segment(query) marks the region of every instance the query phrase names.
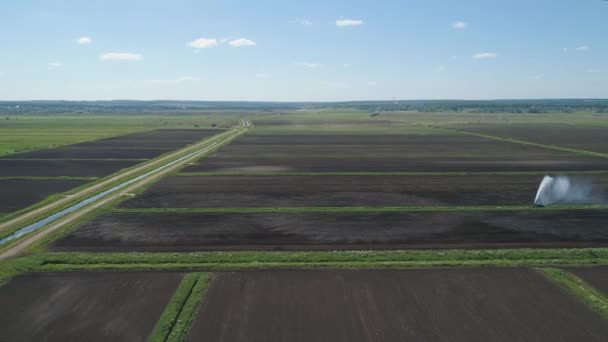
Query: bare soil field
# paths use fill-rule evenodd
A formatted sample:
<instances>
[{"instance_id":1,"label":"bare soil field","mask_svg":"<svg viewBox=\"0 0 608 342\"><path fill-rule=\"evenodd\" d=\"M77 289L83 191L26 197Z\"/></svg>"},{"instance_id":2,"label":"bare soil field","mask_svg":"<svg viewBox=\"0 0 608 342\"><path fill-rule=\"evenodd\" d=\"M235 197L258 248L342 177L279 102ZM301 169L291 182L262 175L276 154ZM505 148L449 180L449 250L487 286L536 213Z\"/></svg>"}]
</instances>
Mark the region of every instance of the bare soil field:
<instances>
[{"instance_id":1,"label":"bare soil field","mask_svg":"<svg viewBox=\"0 0 608 342\"><path fill-rule=\"evenodd\" d=\"M608 266L595 266L591 267L566 268L564 269L576 275L597 289L601 291L608 296Z\"/></svg>"},{"instance_id":2,"label":"bare soil field","mask_svg":"<svg viewBox=\"0 0 608 342\"><path fill-rule=\"evenodd\" d=\"M0 288L0 341L145 341L152 331L167 304L181 281L183 274L177 273L143 272L68 272L64 273L37 273L18 276Z\"/></svg>"},{"instance_id":3,"label":"bare soil field","mask_svg":"<svg viewBox=\"0 0 608 342\"><path fill-rule=\"evenodd\" d=\"M118 149L107 148L101 149L75 148L59 148L34 151L23 153L10 155L3 159L149 159L154 158L160 155L175 150L172 148L158 148L154 149L133 147L135 148L129 149L122 148Z\"/></svg>"},{"instance_id":4,"label":"bare soil field","mask_svg":"<svg viewBox=\"0 0 608 342\"><path fill-rule=\"evenodd\" d=\"M0 212L7 213L21 209L40 201L46 197L55 193L60 193L82 185L88 182L87 180L61 179L0 179Z\"/></svg>"},{"instance_id":5,"label":"bare soil field","mask_svg":"<svg viewBox=\"0 0 608 342\"><path fill-rule=\"evenodd\" d=\"M187 337L187 341L269 341L480 341L604 341L608 336L608 326L602 317L590 311L579 301L532 270L518 269L461 268L455 269L379 270L283 271L231 272L214 274L208 291Z\"/></svg>"},{"instance_id":6,"label":"bare soil field","mask_svg":"<svg viewBox=\"0 0 608 342\"><path fill-rule=\"evenodd\" d=\"M253 120L253 124L257 126L280 126L303 125L325 125L329 126L344 125L370 125L374 126L379 125L386 125L399 124L398 122L387 120L372 120L368 119L354 120L349 120L345 119L343 120L301 119L295 119L291 120L287 119L261 119L257 120Z\"/></svg>"},{"instance_id":7,"label":"bare soil field","mask_svg":"<svg viewBox=\"0 0 608 342\"><path fill-rule=\"evenodd\" d=\"M160 129L149 131L136 133L115 137L99 140L97 141L110 141L115 140L128 141L126 140L135 141L173 141L194 142L223 132L223 129Z\"/></svg>"},{"instance_id":8,"label":"bare soil field","mask_svg":"<svg viewBox=\"0 0 608 342\"><path fill-rule=\"evenodd\" d=\"M581 171L608 170L608 159L576 156L552 156L550 151L546 156L530 157L466 157L430 156L415 158L385 158L345 157L340 158L306 157L271 157L265 158L255 157L255 151L247 158L242 156L237 158L224 155L218 152L184 169L184 172L482 172L541 171L553 172L566 171Z\"/></svg>"},{"instance_id":9,"label":"bare soil field","mask_svg":"<svg viewBox=\"0 0 608 342\"><path fill-rule=\"evenodd\" d=\"M248 172L254 171L311 172L383 172L414 171L418 172L431 171L439 172L466 171L530 171L534 170L571 171L608 170L608 159L583 156L572 153L460 134L260 134L243 135L234 142L196 164L185 169L186 172L209 171Z\"/></svg>"},{"instance_id":10,"label":"bare soil field","mask_svg":"<svg viewBox=\"0 0 608 342\"><path fill-rule=\"evenodd\" d=\"M498 136L506 138L514 138L543 144L560 146L603 153L608 153L608 126L602 126L563 124L554 124L495 124L473 125L463 125L455 126L462 130L475 133L479 133Z\"/></svg>"},{"instance_id":11,"label":"bare soil field","mask_svg":"<svg viewBox=\"0 0 608 342\"><path fill-rule=\"evenodd\" d=\"M222 132L222 130L212 130L208 129L198 130L190 129L178 130L174 129L160 130L137 133L87 142L62 147L25 152L9 155L3 158L4 159L84 159L150 159L175 149L183 147L187 145Z\"/></svg>"},{"instance_id":12,"label":"bare soil field","mask_svg":"<svg viewBox=\"0 0 608 342\"><path fill-rule=\"evenodd\" d=\"M416 175L400 176L396 175L368 176L342 175L293 175L283 174L257 176L249 175L177 176L168 177L153 185L141 195L122 203L120 207L133 208L172 208L245 207L384 206L461 205L512 205L531 204L543 175L494 175L490 174L470 175ZM571 177L587 181L594 186L590 198L599 198L608 193L608 175L594 174Z\"/></svg>"},{"instance_id":13,"label":"bare soil field","mask_svg":"<svg viewBox=\"0 0 608 342\"><path fill-rule=\"evenodd\" d=\"M36 176L58 177L61 176L79 176L102 177L141 162L132 160L4 160L0 159L0 176L19 176L23 177Z\"/></svg>"},{"instance_id":14,"label":"bare soil field","mask_svg":"<svg viewBox=\"0 0 608 342\"><path fill-rule=\"evenodd\" d=\"M528 211L446 211L383 213L379 212L319 213L110 213L92 219L52 244L50 249L58 251L182 251L217 250L328 250L353 249L464 248L542 247L557 247L608 246L608 230L604 229L608 218L608 212L601 210L586 210L562 211L541 209Z\"/></svg>"},{"instance_id":15,"label":"bare soil field","mask_svg":"<svg viewBox=\"0 0 608 342\"><path fill-rule=\"evenodd\" d=\"M81 143L75 145L71 145L67 148L78 149L124 149L128 150L137 149L175 149L183 147L188 144L189 144L199 141L197 140L193 141L187 140L189 141L143 141L121 140L117 139L115 140L108 140L106 141L98 140Z\"/></svg>"}]
</instances>

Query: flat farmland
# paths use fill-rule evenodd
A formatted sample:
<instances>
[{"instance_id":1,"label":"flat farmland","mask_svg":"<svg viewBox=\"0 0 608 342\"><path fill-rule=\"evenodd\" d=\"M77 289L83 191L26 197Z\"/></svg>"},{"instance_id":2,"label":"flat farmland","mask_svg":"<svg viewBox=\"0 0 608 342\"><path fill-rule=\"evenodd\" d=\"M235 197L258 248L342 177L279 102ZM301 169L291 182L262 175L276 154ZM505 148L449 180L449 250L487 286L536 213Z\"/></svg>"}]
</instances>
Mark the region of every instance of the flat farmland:
<instances>
[{"instance_id":1,"label":"flat farmland","mask_svg":"<svg viewBox=\"0 0 608 342\"><path fill-rule=\"evenodd\" d=\"M182 273L156 272L71 272L67 273L37 273L18 276L0 288L0 327L0 340L5 341L145 341L150 334L183 277Z\"/></svg>"},{"instance_id":2,"label":"flat farmland","mask_svg":"<svg viewBox=\"0 0 608 342\"><path fill-rule=\"evenodd\" d=\"M600 315L590 311L580 302L536 272L528 269L495 269L464 268L460 269L376 270L346 271L342 270L320 271L269 271L216 273L186 340L191 341L205 340L222 342L241 341L521 341L604 341L608 336L608 326Z\"/></svg>"},{"instance_id":3,"label":"flat farmland","mask_svg":"<svg viewBox=\"0 0 608 342\"><path fill-rule=\"evenodd\" d=\"M356 249L463 248L539 247L561 247L608 246L608 231L604 228L608 218L606 210L549 210L537 209L524 211L432 211L390 212L341 212L249 213L178 213L172 212L110 213L99 216L83 224L70 233L51 244L51 249L58 251L193 251L216 250L323 250Z\"/></svg>"},{"instance_id":4,"label":"flat farmland","mask_svg":"<svg viewBox=\"0 0 608 342\"><path fill-rule=\"evenodd\" d=\"M53 149L28 152L12 155L11 156L3 159L132 159L150 159L173 150L172 148L128 148L110 149L106 148L102 149L78 148L55 148Z\"/></svg>"},{"instance_id":5,"label":"flat farmland","mask_svg":"<svg viewBox=\"0 0 608 342\"><path fill-rule=\"evenodd\" d=\"M503 205L514 205L531 204L543 175L449 174L437 175L302 175L279 174L275 175L221 175L199 176L174 176L168 177L153 185L141 195L122 203L120 207L133 208L208 208L231 207L296 207L375 206L388 206ZM586 181L594 185L590 198L601 198L608 188L608 175L600 174L571 176Z\"/></svg>"},{"instance_id":6,"label":"flat farmland","mask_svg":"<svg viewBox=\"0 0 608 342\"><path fill-rule=\"evenodd\" d=\"M164 154L222 132L224 130L208 129L169 129L137 133L67 146L12 154L0 158L0 177L12 178L37 177L44 177L48 180L0 180L1 189L0 196L0 212L8 212L23 208L35 203L52 194L64 191L85 183L81 181L59 179L53 180L47 178L58 177L104 177L123 169ZM167 148L163 143L163 139L170 139Z\"/></svg>"},{"instance_id":7,"label":"flat farmland","mask_svg":"<svg viewBox=\"0 0 608 342\"><path fill-rule=\"evenodd\" d=\"M578 149L602 153L608 153L608 126L604 125L583 125L551 123L552 124L508 124L458 125L457 128L464 131L492 135L507 138L519 139L544 144Z\"/></svg>"},{"instance_id":8,"label":"flat farmland","mask_svg":"<svg viewBox=\"0 0 608 342\"><path fill-rule=\"evenodd\" d=\"M0 199L0 213L5 212L5 213L15 211L26 207L42 200L46 197L53 194L64 192L73 188L86 184L89 180L69 179L0 179L0 188L2 192Z\"/></svg>"},{"instance_id":9,"label":"flat farmland","mask_svg":"<svg viewBox=\"0 0 608 342\"><path fill-rule=\"evenodd\" d=\"M222 132L222 130L208 129L195 130L193 129L179 129L181 130L169 129L165 130L161 129L147 132L143 132L77 144L56 148L32 151L13 154L5 157L2 159L150 159ZM167 140L167 145L164 144L163 140Z\"/></svg>"},{"instance_id":10,"label":"flat farmland","mask_svg":"<svg viewBox=\"0 0 608 342\"><path fill-rule=\"evenodd\" d=\"M322 172L413 172L536 171L540 170L553 171L583 171L608 169L608 159L581 155L538 147L461 134L447 134L386 134L382 135L368 134L252 134L241 137L224 149L220 150L196 164L186 168L185 172Z\"/></svg>"},{"instance_id":11,"label":"flat farmland","mask_svg":"<svg viewBox=\"0 0 608 342\"><path fill-rule=\"evenodd\" d=\"M601 291L608 296L608 266L596 266L592 267L587 267L567 268L564 269L574 274L582 279L597 289Z\"/></svg>"},{"instance_id":12,"label":"flat farmland","mask_svg":"<svg viewBox=\"0 0 608 342\"><path fill-rule=\"evenodd\" d=\"M0 177L16 177L14 176L29 177L43 176L50 177L59 177L63 176L72 177L76 177L80 176L87 177L102 177L131 166L141 162L142 161L130 160L63 160L59 159L55 160L51 159L45 160L27 160L23 159L17 160L6 160L0 159Z\"/></svg>"}]
</instances>

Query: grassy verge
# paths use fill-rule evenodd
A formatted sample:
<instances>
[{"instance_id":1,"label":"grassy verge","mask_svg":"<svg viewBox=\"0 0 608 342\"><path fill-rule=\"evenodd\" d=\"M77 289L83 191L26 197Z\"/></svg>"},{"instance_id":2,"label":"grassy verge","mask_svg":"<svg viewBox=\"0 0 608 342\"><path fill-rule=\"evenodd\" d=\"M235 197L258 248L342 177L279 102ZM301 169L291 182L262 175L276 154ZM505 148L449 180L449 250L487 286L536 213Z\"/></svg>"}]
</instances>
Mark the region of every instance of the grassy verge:
<instances>
[{"instance_id":1,"label":"grassy verge","mask_svg":"<svg viewBox=\"0 0 608 342\"><path fill-rule=\"evenodd\" d=\"M180 336L179 332L175 331L178 326L180 331L184 331L184 324L178 320L182 319L190 319L188 312L184 313L185 307L192 315L192 305L186 305L191 301L190 298L194 293L195 287L200 294L200 284L197 288L197 284L201 281L206 289L206 277L199 273L191 273L184 276L183 280L166 307L148 340L153 342L176 341L178 340L169 337L173 334Z\"/></svg>"},{"instance_id":2,"label":"grassy verge","mask_svg":"<svg viewBox=\"0 0 608 342\"><path fill-rule=\"evenodd\" d=\"M512 267L516 266L543 267L585 265L608 265L608 248L553 248L551 249L494 249L472 250L398 250L376 251L248 251L226 252L151 253L132 252L126 253L40 253L0 263L0 284L23 272L36 271L116 270L218 270L241 269L286 268L366 268L389 267L403 268L412 267L493 266Z\"/></svg>"},{"instance_id":3,"label":"grassy verge","mask_svg":"<svg viewBox=\"0 0 608 342\"><path fill-rule=\"evenodd\" d=\"M517 265L604 264L608 263L608 248L582 248L576 249L554 248L552 249L500 249L466 250L459 249L447 250L406 250L362 251L233 251L170 253L148 253L140 252L118 253L100 253L76 252L44 253L36 256L40 269L64 269L93 267L119 267L124 266L145 267L157 265L168 268L182 268L191 266L216 268L245 265L246 267L286 265L320 267L326 265L336 266L341 264L345 266L368 267L387 265L419 266L460 265L496 265L513 266Z\"/></svg>"},{"instance_id":4,"label":"grassy verge","mask_svg":"<svg viewBox=\"0 0 608 342\"><path fill-rule=\"evenodd\" d=\"M469 211L539 211L539 212L551 210L604 210L608 209L608 205L558 205L540 208L529 205L512 205L510 206L401 206L367 207L363 206L345 207L245 207L223 208L116 208L112 212L121 213L288 213L311 212L432 212L439 211L443 212L456 211L460 212Z\"/></svg>"},{"instance_id":5,"label":"grassy verge","mask_svg":"<svg viewBox=\"0 0 608 342\"><path fill-rule=\"evenodd\" d=\"M542 271L548 278L566 289L592 309L608 320L608 297L570 272L555 268L543 268Z\"/></svg>"},{"instance_id":6,"label":"grassy verge","mask_svg":"<svg viewBox=\"0 0 608 342\"><path fill-rule=\"evenodd\" d=\"M198 279L193 287L190 295L183 306L181 311L178 316L173 328L167 340L170 341L183 341L187 334L193 321L196 316L199 307L203 300L208 288L209 278L207 274L201 273L196 273Z\"/></svg>"}]
</instances>

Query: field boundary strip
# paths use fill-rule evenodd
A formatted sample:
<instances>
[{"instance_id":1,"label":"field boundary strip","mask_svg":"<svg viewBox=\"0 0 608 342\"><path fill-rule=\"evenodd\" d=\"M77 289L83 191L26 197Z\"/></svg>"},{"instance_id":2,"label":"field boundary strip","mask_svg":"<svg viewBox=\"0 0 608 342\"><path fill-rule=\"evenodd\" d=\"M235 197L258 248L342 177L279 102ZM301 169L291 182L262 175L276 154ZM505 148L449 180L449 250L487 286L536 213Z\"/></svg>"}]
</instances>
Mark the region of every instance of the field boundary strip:
<instances>
[{"instance_id":1,"label":"field boundary strip","mask_svg":"<svg viewBox=\"0 0 608 342\"><path fill-rule=\"evenodd\" d=\"M118 183L123 182L136 177L154 168L163 163L180 157L192 151L212 143L217 140L221 140L224 136L234 132L235 128L208 138L204 140L177 150L172 153L163 155L159 157L131 167L122 170L109 176L98 179L94 182L85 186L71 197L67 197L41 206L33 205L31 209L22 213L17 216L12 216L7 220L0 222L0 232L5 232L16 228L20 225L24 226L39 219L44 216L49 216L52 212L61 210L97 192L101 192L114 186Z\"/></svg>"},{"instance_id":2,"label":"field boundary strip","mask_svg":"<svg viewBox=\"0 0 608 342\"><path fill-rule=\"evenodd\" d=\"M570 272L556 268L542 268L541 271L547 278L564 288L571 294L576 297L586 305L606 319L608 319L608 296L604 294L580 278Z\"/></svg>"},{"instance_id":3,"label":"field boundary strip","mask_svg":"<svg viewBox=\"0 0 608 342\"><path fill-rule=\"evenodd\" d=\"M506 138L487 134L477 133L470 132L462 130L453 130L456 132L467 135L474 136L501 141L515 143L525 145L533 146L542 148L555 150L564 152L568 152L580 155L594 157L604 158L608 158L608 154L604 153L596 152L585 150L577 149L566 147L537 143L525 140L510 138Z\"/></svg>"},{"instance_id":4,"label":"field boundary strip","mask_svg":"<svg viewBox=\"0 0 608 342\"><path fill-rule=\"evenodd\" d=\"M108 253L63 252L39 253L0 262L0 286L18 275L30 272L50 272L97 270L167 270L194 271L266 269L367 268L419 268L452 267L550 267L592 265L608 265L608 248L552 248L536 249L530 248L508 249L469 249L421 250L297 251L234 251L149 253L143 252Z\"/></svg>"},{"instance_id":5,"label":"field boundary strip","mask_svg":"<svg viewBox=\"0 0 608 342\"><path fill-rule=\"evenodd\" d=\"M190 325L196 310L205 293L207 286L207 274L201 273L187 273L182 280L182 281L167 305L148 340L151 342L180 341L182 340Z\"/></svg>"}]
</instances>

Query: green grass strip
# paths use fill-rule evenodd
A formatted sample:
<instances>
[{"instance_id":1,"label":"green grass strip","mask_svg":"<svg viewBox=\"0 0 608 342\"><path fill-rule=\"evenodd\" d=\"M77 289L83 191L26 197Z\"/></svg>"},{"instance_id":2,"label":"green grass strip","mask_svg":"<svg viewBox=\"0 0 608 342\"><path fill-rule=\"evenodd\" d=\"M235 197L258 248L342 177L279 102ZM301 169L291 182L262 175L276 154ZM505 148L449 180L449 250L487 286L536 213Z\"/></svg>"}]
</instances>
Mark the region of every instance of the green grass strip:
<instances>
[{"instance_id":1,"label":"green grass strip","mask_svg":"<svg viewBox=\"0 0 608 342\"><path fill-rule=\"evenodd\" d=\"M148 341L155 342L162 342L167 341L186 303L192 292L194 287L198 281L200 274L196 273L191 273L186 275L185 275L180 285L169 302L156 325L151 335L148 339Z\"/></svg>"},{"instance_id":2,"label":"green grass strip","mask_svg":"<svg viewBox=\"0 0 608 342\"><path fill-rule=\"evenodd\" d=\"M229 171L219 172L182 172L174 174L177 176L267 176L288 175L311 176L464 176L487 175L535 175L558 174L603 174L608 173L608 170L580 171L550 171L503 171L489 172L485 171L477 172L254 172L233 172Z\"/></svg>"},{"instance_id":3,"label":"green grass strip","mask_svg":"<svg viewBox=\"0 0 608 342\"><path fill-rule=\"evenodd\" d=\"M433 212L437 211L444 212L456 211L460 212L469 211L545 211L568 210L604 210L608 209L608 205L558 205L540 208L532 205L513 205L509 206L399 206L369 207L362 206L344 207L243 207L221 208L115 208L112 212L119 213L283 213L322 212Z\"/></svg>"},{"instance_id":4,"label":"green grass strip","mask_svg":"<svg viewBox=\"0 0 608 342\"><path fill-rule=\"evenodd\" d=\"M513 263L522 264L536 262L560 264L567 264L578 263L584 264L595 263L605 263L608 259L608 248L550 248L544 249L522 248L520 249L481 249L477 250L459 249L437 250L377 250L355 251L222 251L200 252L166 252L160 253L148 252L111 253L77 252L60 252L39 254L29 258L36 258L40 269L53 266L131 265L138 264L176 266L187 264L206 265L223 265L238 264L253 265L265 263L270 264L308 263L313 264L336 263L364 263L372 266L377 263L406 262L412 265L449 262L455 264L467 262L486 262L490 264L508 264Z\"/></svg>"},{"instance_id":5,"label":"green grass strip","mask_svg":"<svg viewBox=\"0 0 608 342\"><path fill-rule=\"evenodd\" d=\"M542 271L548 278L562 286L571 292L575 296L583 302L589 307L598 313L606 319L608 319L608 297L597 290L587 283L570 272L555 268L543 268Z\"/></svg>"},{"instance_id":6,"label":"green grass strip","mask_svg":"<svg viewBox=\"0 0 608 342\"><path fill-rule=\"evenodd\" d=\"M545 249L523 248L521 249L492 249L408 250L325 251L226 251L177 253L173 252L153 253L139 252L117 253L72 252L40 253L16 259L0 262L0 285L21 273L39 271L115 270L212 270L290 268L365 268L394 267L398 268L419 267L497 266L508 267L516 266L543 267L589 265L608 265L608 248L549 248Z\"/></svg>"},{"instance_id":7,"label":"green grass strip","mask_svg":"<svg viewBox=\"0 0 608 342\"><path fill-rule=\"evenodd\" d=\"M537 143L524 140L517 139L511 138L505 138L497 136L485 134L478 133L474 133L466 131L458 130L457 132L468 135L501 141L515 143L532 146L549 149L572 153L587 156L597 157L604 158L608 158L608 154L565 147L560 146Z\"/></svg>"},{"instance_id":8,"label":"green grass strip","mask_svg":"<svg viewBox=\"0 0 608 342\"><path fill-rule=\"evenodd\" d=\"M183 341L187 334L198 311L198 309L204 298L207 292L209 280L208 274L204 273L198 273L198 280L194 285L190 294L190 295L184 304L168 337L167 341Z\"/></svg>"}]
</instances>

